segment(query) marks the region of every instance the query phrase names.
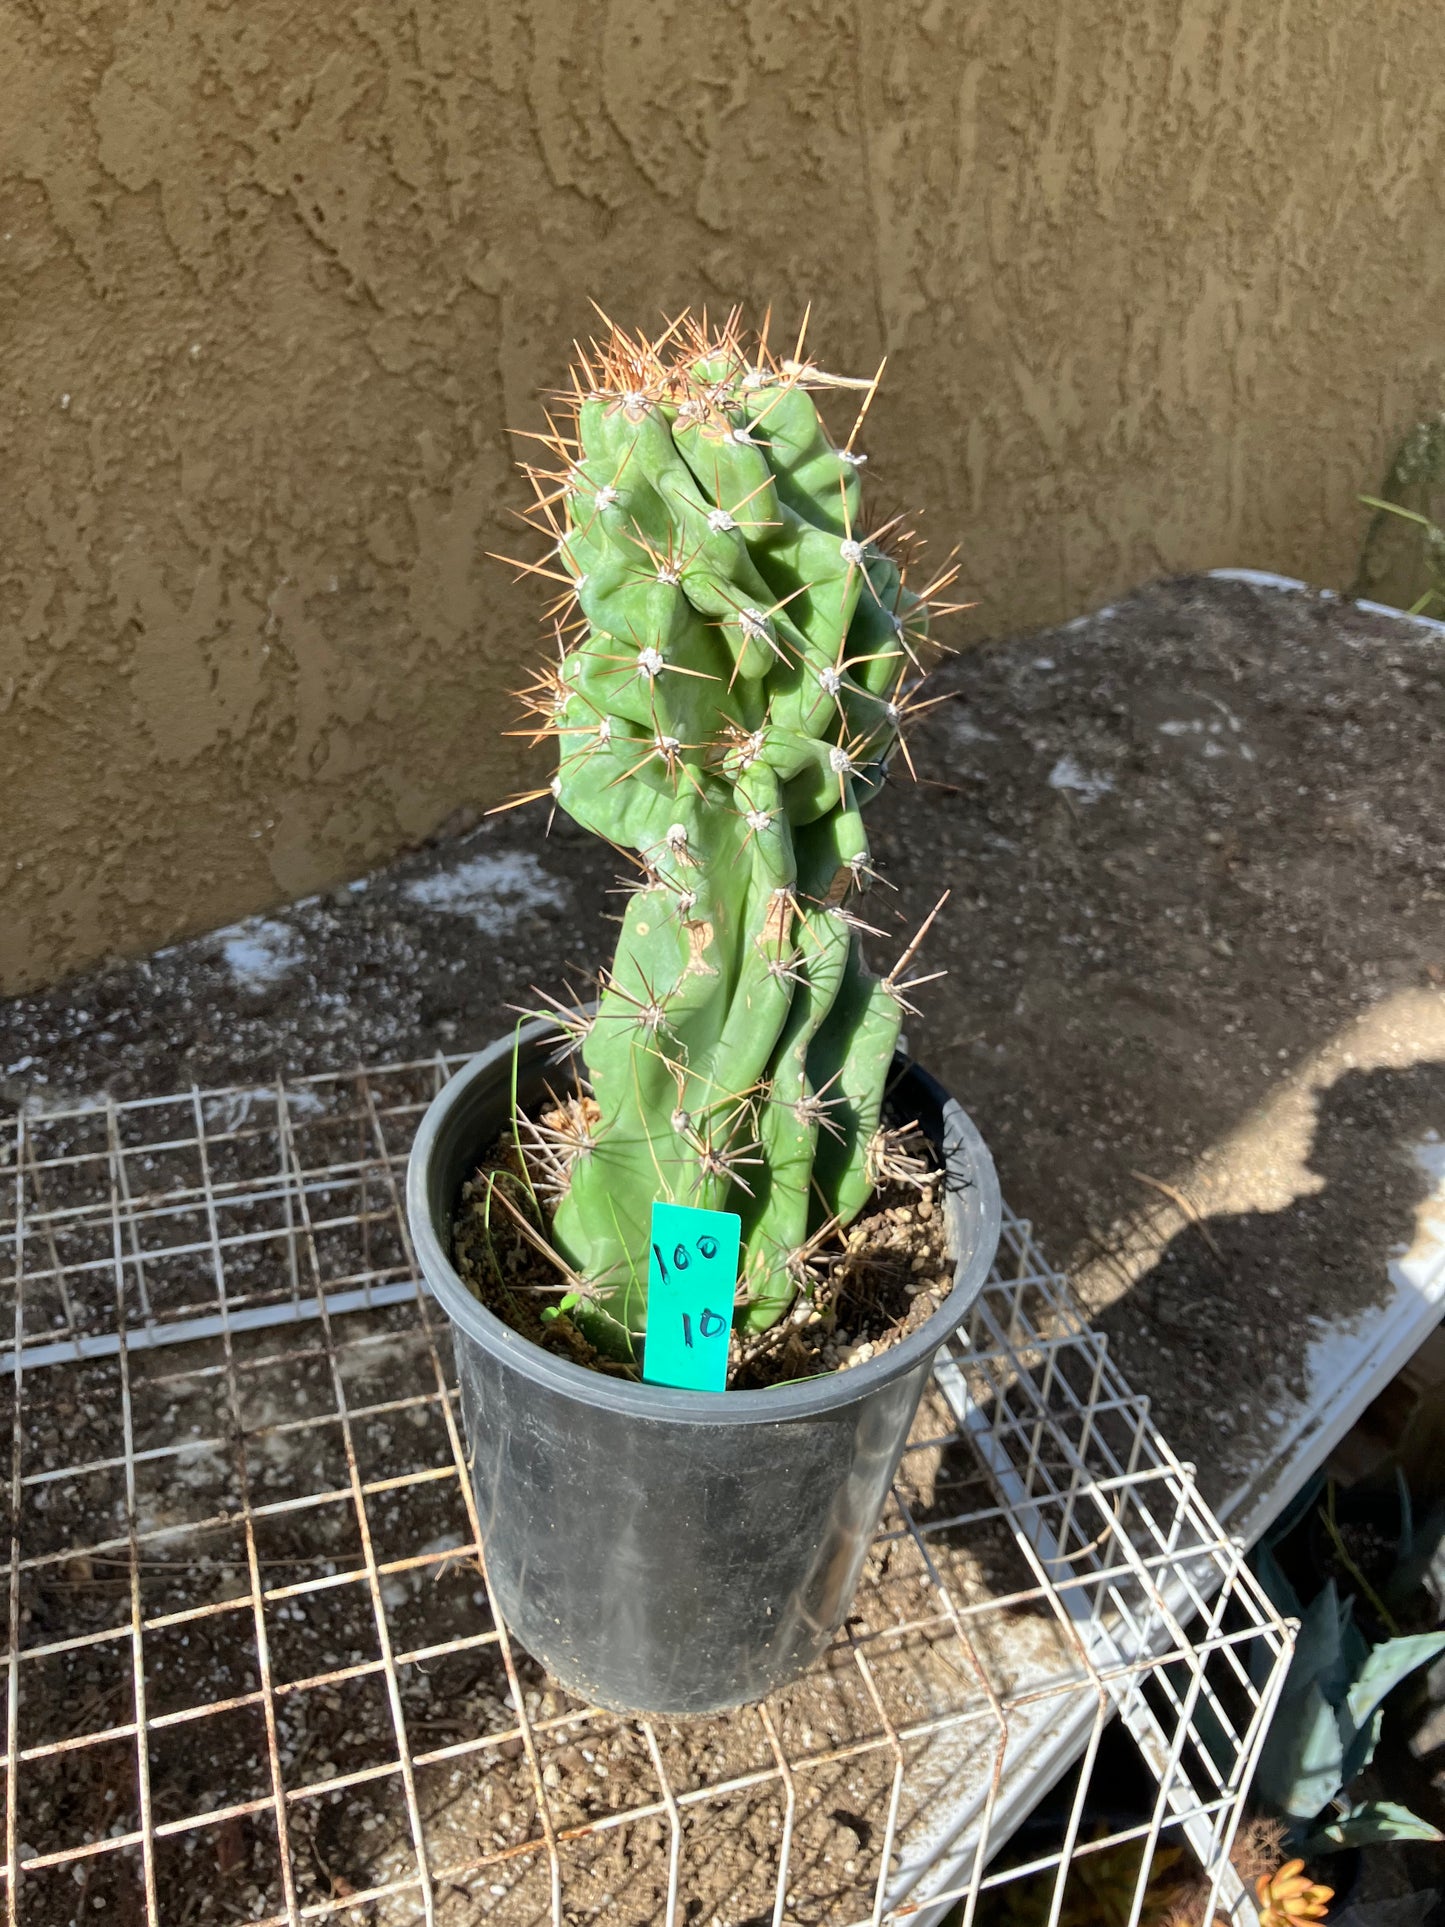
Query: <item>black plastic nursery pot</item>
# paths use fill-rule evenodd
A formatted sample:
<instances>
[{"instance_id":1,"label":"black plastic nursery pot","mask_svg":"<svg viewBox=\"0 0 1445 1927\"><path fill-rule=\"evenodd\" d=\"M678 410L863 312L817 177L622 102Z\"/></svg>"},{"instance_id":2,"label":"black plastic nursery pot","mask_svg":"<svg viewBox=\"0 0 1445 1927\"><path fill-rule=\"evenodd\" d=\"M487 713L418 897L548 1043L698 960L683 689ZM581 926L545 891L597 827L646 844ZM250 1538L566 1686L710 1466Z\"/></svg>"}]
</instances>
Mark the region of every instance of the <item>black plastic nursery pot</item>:
<instances>
[{"instance_id":1,"label":"black plastic nursery pot","mask_svg":"<svg viewBox=\"0 0 1445 1927\"><path fill-rule=\"evenodd\" d=\"M807 1670L843 1621L937 1350L958 1327L989 1273L1000 1230L1000 1199L992 1160L973 1123L931 1076L901 1056L894 1060L893 1102L932 1138L946 1164L943 1201L956 1282L941 1308L918 1330L879 1357L845 1371L768 1389L709 1394L614 1379L548 1353L510 1329L471 1294L452 1265L452 1223L462 1186L510 1118L514 1051L519 1102L541 1096L558 1039L555 1027L540 1021L484 1050L451 1079L423 1117L408 1170L408 1219L423 1278L453 1324L462 1405L490 1587L512 1633L572 1694L617 1711L683 1715L710 1713L753 1701Z\"/></svg>"}]
</instances>

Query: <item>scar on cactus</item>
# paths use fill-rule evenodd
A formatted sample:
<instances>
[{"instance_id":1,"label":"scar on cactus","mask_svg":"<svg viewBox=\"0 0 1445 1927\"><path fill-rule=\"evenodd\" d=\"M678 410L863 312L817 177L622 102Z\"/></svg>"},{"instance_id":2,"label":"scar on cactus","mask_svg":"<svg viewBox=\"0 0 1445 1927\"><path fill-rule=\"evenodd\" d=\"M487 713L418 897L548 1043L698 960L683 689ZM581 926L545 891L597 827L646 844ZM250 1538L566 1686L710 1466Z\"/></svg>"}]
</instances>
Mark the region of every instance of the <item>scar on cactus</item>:
<instances>
[{"instance_id":1,"label":"scar on cactus","mask_svg":"<svg viewBox=\"0 0 1445 1927\"><path fill-rule=\"evenodd\" d=\"M547 557L515 566L560 586L546 613L556 652L522 693L532 742L557 744L558 771L543 794L629 859L635 869L613 966L601 976L595 1014L551 1008L586 1064L586 1089L519 1133L519 1152L537 1164L565 1276L582 1281L571 1315L601 1352L628 1359L644 1324L650 1209L657 1198L740 1213L743 1233L736 1320L747 1331L772 1326L809 1284L808 1260L825 1238L857 1217L881 1177L906 1173L911 1162L882 1124L883 1092L913 980L906 974L927 926L885 977L866 969L856 902L873 878L862 814L921 699L931 618L965 606L940 600L958 573L952 559L920 589L906 579L921 546L899 516L871 528L863 517L859 434L880 380L829 376L803 357L803 335L785 359L742 329L737 310L718 328L684 313L652 341L615 327L582 350L536 441L547 458L521 463L536 496L528 518L548 539ZM826 433L814 397L837 389L862 395L851 432L840 447Z\"/></svg>"}]
</instances>

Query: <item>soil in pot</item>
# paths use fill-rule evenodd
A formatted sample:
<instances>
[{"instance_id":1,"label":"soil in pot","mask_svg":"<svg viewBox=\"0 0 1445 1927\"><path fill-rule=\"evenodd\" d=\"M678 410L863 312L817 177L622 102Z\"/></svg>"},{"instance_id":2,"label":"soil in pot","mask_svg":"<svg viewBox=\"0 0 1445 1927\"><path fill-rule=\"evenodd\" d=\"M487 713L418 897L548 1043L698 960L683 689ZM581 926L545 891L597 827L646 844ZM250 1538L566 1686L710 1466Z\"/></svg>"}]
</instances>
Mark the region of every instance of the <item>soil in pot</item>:
<instances>
[{"instance_id":1,"label":"soil in pot","mask_svg":"<svg viewBox=\"0 0 1445 1927\"><path fill-rule=\"evenodd\" d=\"M888 1351L936 1313L954 1284L942 1202L943 1173L929 1141L914 1130L906 1144L907 1177L885 1180L855 1223L819 1247L811 1263L814 1286L786 1317L765 1333L732 1333L728 1389L759 1389L850 1368ZM557 1302L563 1291L556 1266L521 1221L549 1239L551 1211L534 1197L522 1177L515 1140L509 1132L482 1152L476 1176L465 1185L453 1226L455 1267L472 1293L515 1332L575 1363L614 1375L637 1378L639 1368L602 1356ZM502 1188L512 1210L487 1208L493 1181Z\"/></svg>"}]
</instances>

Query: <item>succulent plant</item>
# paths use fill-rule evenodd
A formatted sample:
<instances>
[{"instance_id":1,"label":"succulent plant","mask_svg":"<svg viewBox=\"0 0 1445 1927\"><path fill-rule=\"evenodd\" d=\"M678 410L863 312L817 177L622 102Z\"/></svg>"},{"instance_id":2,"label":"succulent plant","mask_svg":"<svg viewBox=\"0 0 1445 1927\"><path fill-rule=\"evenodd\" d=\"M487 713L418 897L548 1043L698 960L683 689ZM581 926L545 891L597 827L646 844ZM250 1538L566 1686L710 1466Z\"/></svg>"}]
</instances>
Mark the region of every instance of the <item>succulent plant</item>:
<instances>
[{"instance_id":1,"label":"succulent plant","mask_svg":"<svg viewBox=\"0 0 1445 1927\"><path fill-rule=\"evenodd\" d=\"M1352 1599L1339 1597L1333 1578L1304 1606L1265 1541L1255 1548L1253 1562L1261 1584L1280 1613L1300 1620L1294 1653L1256 1771L1254 1795L1286 1821L1290 1837L1309 1856L1386 1840L1440 1840L1439 1830L1394 1801L1372 1800L1350 1803L1348 1791L1371 1761L1380 1735L1384 1699L1398 1683L1445 1651L1445 1631L1391 1638L1371 1647L1354 1624Z\"/></svg>"},{"instance_id":2,"label":"succulent plant","mask_svg":"<svg viewBox=\"0 0 1445 1927\"><path fill-rule=\"evenodd\" d=\"M904 582L911 541L895 521L865 532L856 434L878 383L827 376L796 352L780 360L761 337L745 338L735 313L720 329L684 317L655 341L610 331L579 358L542 439L556 466L526 464L553 555L534 571L558 577L554 658L526 694L536 730L559 745L552 795L575 821L633 856L638 874L593 1015L571 1014L592 1092L532 1133L554 1187L553 1241L583 1286L573 1315L600 1349L626 1357L644 1320L650 1211L655 1199L739 1212L743 1231L737 1322L763 1330L789 1309L816 1239L861 1211L887 1158L879 1111L905 1005L907 958L884 978L865 967L855 902L871 877L862 809L878 789L916 695L930 620L953 569L916 591ZM851 388L861 400L852 435L840 448L824 430L814 395Z\"/></svg>"},{"instance_id":3,"label":"succulent plant","mask_svg":"<svg viewBox=\"0 0 1445 1927\"><path fill-rule=\"evenodd\" d=\"M1324 1920L1327 1916L1329 1903L1335 1891L1328 1886L1313 1882L1306 1871L1304 1858L1295 1857L1286 1862L1273 1872L1259 1874L1256 1883L1260 1927L1295 1927L1295 1923Z\"/></svg>"}]
</instances>

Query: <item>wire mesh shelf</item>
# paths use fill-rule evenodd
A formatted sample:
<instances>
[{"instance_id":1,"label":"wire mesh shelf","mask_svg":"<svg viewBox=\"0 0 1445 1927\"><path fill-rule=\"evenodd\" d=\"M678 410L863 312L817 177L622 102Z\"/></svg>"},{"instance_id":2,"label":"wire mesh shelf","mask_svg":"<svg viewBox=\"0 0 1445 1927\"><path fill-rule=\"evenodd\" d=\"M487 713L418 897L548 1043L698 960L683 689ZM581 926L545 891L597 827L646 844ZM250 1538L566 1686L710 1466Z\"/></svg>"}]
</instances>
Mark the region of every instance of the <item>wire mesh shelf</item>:
<instances>
[{"instance_id":1,"label":"wire mesh shelf","mask_svg":"<svg viewBox=\"0 0 1445 1927\"><path fill-rule=\"evenodd\" d=\"M1205 1922L1256 1918L1229 1857L1251 1772L1288 1657L1289 1636L1226 1538L1019 1220L1007 1214L998 1268L971 1315L969 1340L939 1359L847 1626L803 1682L723 1721L625 1720L570 1698L513 1642L492 1604L456 1405L446 1322L416 1281L399 1199L414 1123L457 1060L434 1061L16 1117L0 1135L13 1269L4 1319L11 1409L3 1872L11 1924L371 1921L848 1927L892 1921L1068 1920L1076 1893L1109 1882L1132 1922L1174 1888Z\"/></svg>"}]
</instances>

